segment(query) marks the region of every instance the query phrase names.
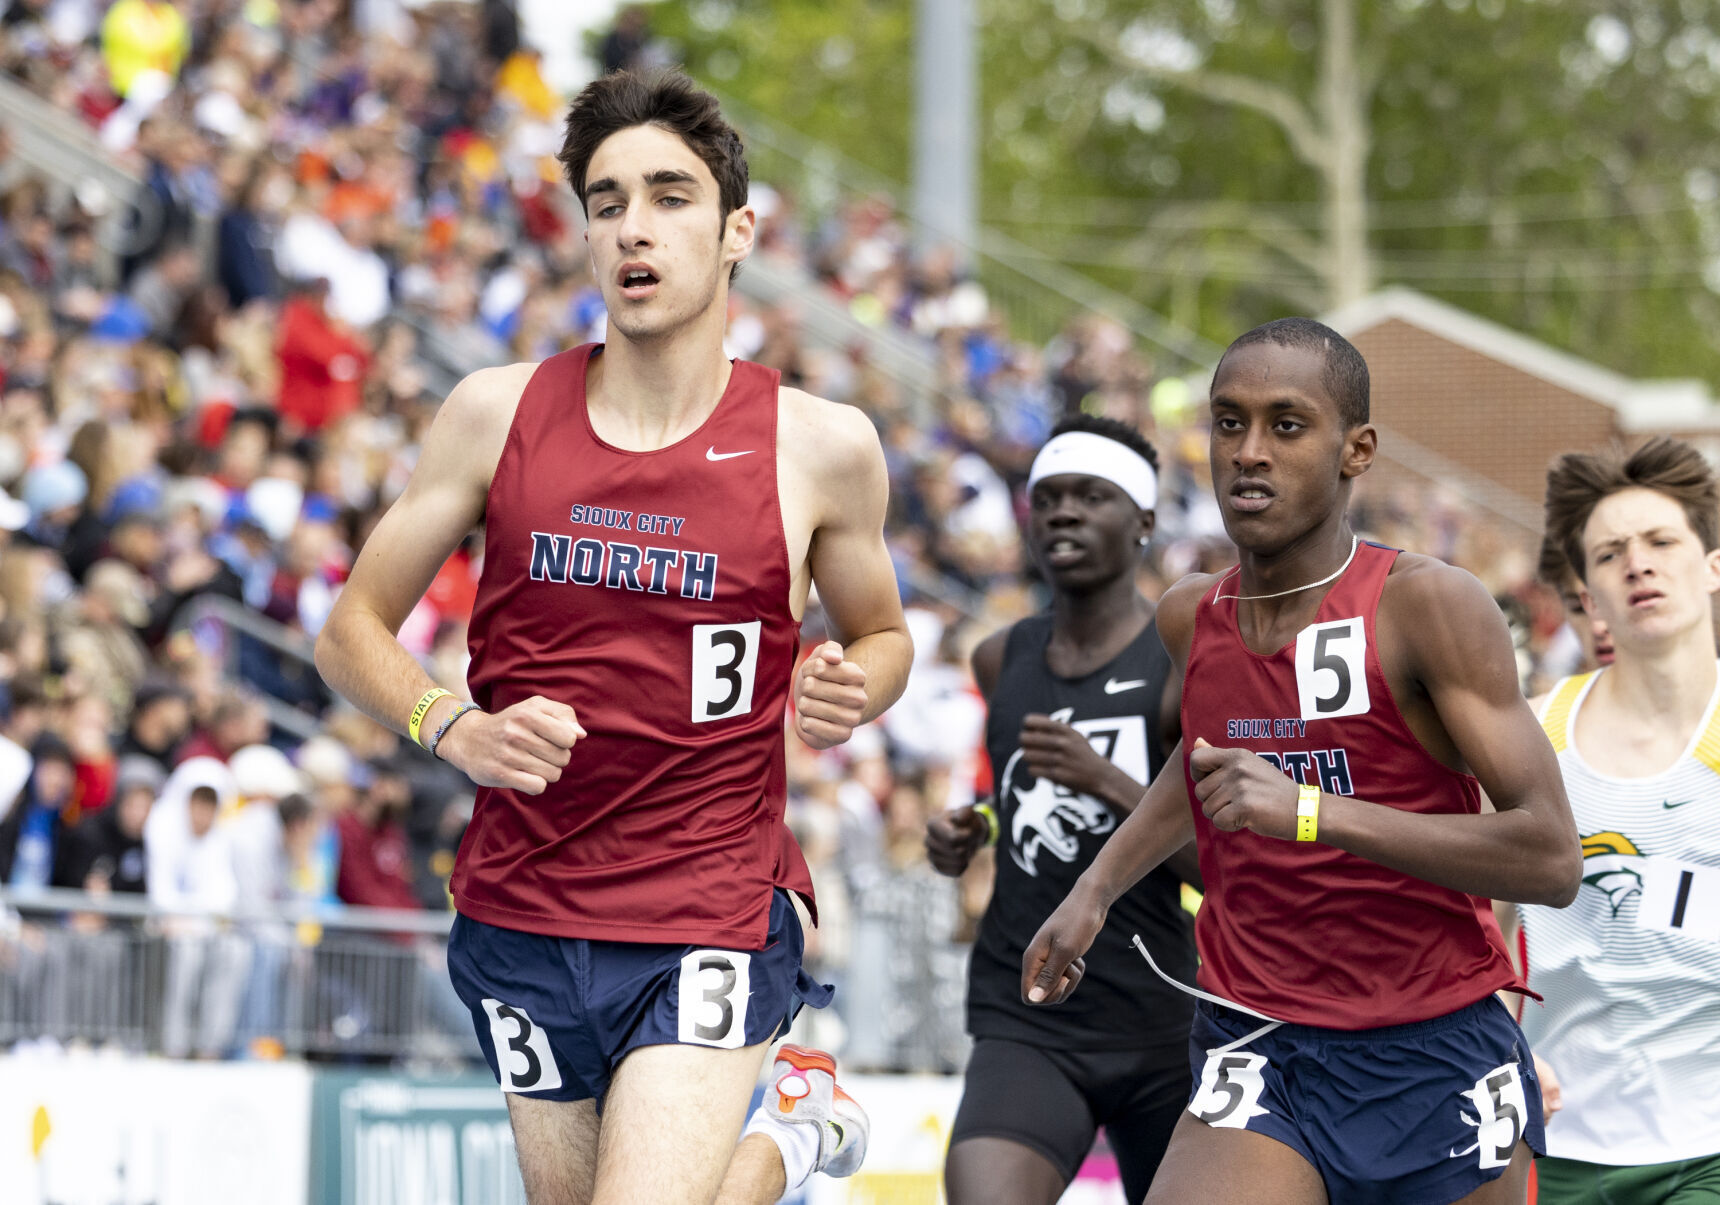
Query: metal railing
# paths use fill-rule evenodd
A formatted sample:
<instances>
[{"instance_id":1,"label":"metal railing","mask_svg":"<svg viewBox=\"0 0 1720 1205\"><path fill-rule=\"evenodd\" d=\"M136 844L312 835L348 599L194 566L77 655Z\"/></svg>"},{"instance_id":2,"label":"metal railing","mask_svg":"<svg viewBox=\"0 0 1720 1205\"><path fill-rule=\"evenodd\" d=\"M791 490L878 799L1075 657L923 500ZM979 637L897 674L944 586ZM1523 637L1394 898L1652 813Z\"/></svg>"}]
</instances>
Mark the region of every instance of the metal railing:
<instances>
[{"instance_id":1,"label":"metal railing","mask_svg":"<svg viewBox=\"0 0 1720 1205\"><path fill-rule=\"evenodd\" d=\"M447 981L445 941L453 914L352 908L288 909L262 914L192 913L159 908L142 897L52 890L0 890L0 1048L28 1042L107 1047L179 1057L266 1053L327 1058L468 1060L478 1057L468 1014Z\"/></svg>"},{"instance_id":2,"label":"metal railing","mask_svg":"<svg viewBox=\"0 0 1720 1205\"><path fill-rule=\"evenodd\" d=\"M290 662L293 673L321 681L314 664L314 644L308 637L230 598L211 594L193 596L176 619L175 628L189 631L200 648L219 659L225 679L247 682L258 688L273 726L302 741L320 732L321 720L315 715L293 706L268 690L268 684L254 681L255 673L247 673L246 658L257 653L257 645Z\"/></svg>"},{"instance_id":3,"label":"metal railing","mask_svg":"<svg viewBox=\"0 0 1720 1205\"><path fill-rule=\"evenodd\" d=\"M36 95L15 80L0 76L0 123L8 129L16 157L51 184L72 192L87 183L97 183L115 203L98 230L99 245L115 260L153 242L164 219L158 199L138 174L115 160L85 123Z\"/></svg>"}]
</instances>

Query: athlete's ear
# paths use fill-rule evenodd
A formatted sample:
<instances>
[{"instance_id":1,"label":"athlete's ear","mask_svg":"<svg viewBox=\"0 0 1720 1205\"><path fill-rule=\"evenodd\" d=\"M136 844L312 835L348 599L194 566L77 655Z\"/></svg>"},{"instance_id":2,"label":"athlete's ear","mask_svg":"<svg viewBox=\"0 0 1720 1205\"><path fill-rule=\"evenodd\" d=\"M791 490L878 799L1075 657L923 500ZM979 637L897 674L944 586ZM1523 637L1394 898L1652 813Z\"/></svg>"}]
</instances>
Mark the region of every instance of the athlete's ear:
<instances>
[{"instance_id":1,"label":"athlete's ear","mask_svg":"<svg viewBox=\"0 0 1720 1205\"><path fill-rule=\"evenodd\" d=\"M1144 548L1150 541L1156 525L1156 512L1152 509L1140 509L1140 525L1138 536L1140 546Z\"/></svg>"},{"instance_id":2,"label":"athlete's ear","mask_svg":"<svg viewBox=\"0 0 1720 1205\"><path fill-rule=\"evenodd\" d=\"M735 264L748 258L753 250L756 233L756 211L749 205L744 205L730 213L725 221L723 260L725 264Z\"/></svg>"},{"instance_id":3,"label":"athlete's ear","mask_svg":"<svg viewBox=\"0 0 1720 1205\"><path fill-rule=\"evenodd\" d=\"M1578 587L1578 597L1584 613L1592 619L1596 617L1596 612L1594 599L1587 586L1583 584Z\"/></svg>"},{"instance_id":4,"label":"athlete's ear","mask_svg":"<svg viewBox=\"0 0 1720 1205\"><path fill-rule=\"evenodd\" d=\"M1705 553L1706 589L1708 593L1713 594L1720 592L1720 548Z\"/></svg>"},{"instance_id":5,"label":"athlete's ear","mask_svg":"<svg viewBox=\"0 0 1720 1205\"><path fill-rule=\"evenodd\" d=\"M1345 433L1341 477L1346 479L1358 477L1370 469L1377 451L1378 437L1376 428L1370 423L1363 423L1348 429Z\"/></svg>"}]
</instances>

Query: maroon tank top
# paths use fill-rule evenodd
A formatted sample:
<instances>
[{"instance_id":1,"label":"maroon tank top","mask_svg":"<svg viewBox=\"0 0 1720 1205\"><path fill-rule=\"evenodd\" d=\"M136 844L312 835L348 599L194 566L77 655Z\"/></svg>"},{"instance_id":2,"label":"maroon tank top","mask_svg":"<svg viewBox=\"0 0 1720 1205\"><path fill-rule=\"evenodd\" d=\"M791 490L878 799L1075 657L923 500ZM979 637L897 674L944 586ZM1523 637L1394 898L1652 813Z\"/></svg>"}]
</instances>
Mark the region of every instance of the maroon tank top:
<instances>
[{"instance_id":1,"label":"maroon tank top","mask_svg":"<svg viewBox=\"0 0 1720 1205\"><path fill-rule=\"evenodd\" d=\"M1425 1020L1458 1010L1501 988L1520 988L1489 901L1424 881L1328 846L1218 830L1202 812L1188 777L1206 896L1196 921L1201 987L1279 1020L1351 1031ZM1434 759L1413 735L1391 695L1377 653L1376 614L1397 551L1365 542L1297 638L1269 656L1253 653L1238 634L1237 607L1238 573L1226 573L1200 601L1187 666L1182 713L1185 750L1199 737L1215 747L1244 747L1271 761L1295 781L1388 807L1424 813L1479 813L1481 792L1474 777L1452 771Z\"/></svg>"},{"instance_id":2,"label":"maroon tank top","mask_svg":"<svg viewBox=\"0 0 1720 1205\"><path fill-rule=\"evenodd\" d=\"M471 623L469 684L474 700L493 713L534 694L573 705L585 731L560 779L538 797L503 789L480 789L450 884L459 912L488 924L557 936L759 949L765 941L773 887L784 886L812 899L807 865L785 824L784 720L800 627L790 611L790 572L776 477L777 372L738 360L717 408L697 431L664 450L631 453L603 443L589 423L585 394L586 364L602 348L590 344L550 358L537 368L521 397L487 500L484 561Z\"/></svg>"}]
</instances>

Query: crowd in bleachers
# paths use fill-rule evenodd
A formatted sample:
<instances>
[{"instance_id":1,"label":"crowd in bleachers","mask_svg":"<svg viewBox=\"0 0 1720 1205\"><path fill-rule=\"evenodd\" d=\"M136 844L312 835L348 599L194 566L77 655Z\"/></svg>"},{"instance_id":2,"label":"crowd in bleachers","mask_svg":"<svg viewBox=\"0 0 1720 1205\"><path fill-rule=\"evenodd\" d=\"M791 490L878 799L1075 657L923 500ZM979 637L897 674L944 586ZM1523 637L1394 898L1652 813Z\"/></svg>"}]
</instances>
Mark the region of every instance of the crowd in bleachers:
<instances>
[{"instance_id":1,"label":"crowd in bleachers","mask_svg":"<svg viewBox=\"0 0 1720 1205\"><path fill-rule=\"evenodd\" d=\"M57 181L21 160L0 131L0 814L0 885L139 893L180 914L181 964L168 974L167 1052L224 1055L270 1037L280 960L268 951L316 938L233 928L217 943L193 914L366 906L445 910L445 882L473 797L463 778L331 698L307 662L196 612L196 598L224 598L304 639L317 633L354 553L405 481L438 402L423 341L469 364L539 358L603 334L603 307L585 265L578 210L554 160L561 107L506 0L460 3L203 0L14 0L0 16L0 71L82 121L108 154L146 182L136 208L91 181ZM865 409L880 427L893 483L889 537L914 627L918 661L904 700L845 747L816 755L790 739L791 821L813 861L824 925L810 940L817 967L845 988L823 1038L858 1066L959 1066L966 936L986 897L983 867L957 886L932 874L920 845L927 813L985 791L981 706L965 664L976 639L1038 606L1020 536L1025 469L1052 422L1077 407L1134 422L1156 438L1165 467L1158 529L1141 584L1152 595L1181 573L1230 560L1210 493L1199 413L1115 321L1082 315L1043 348L1016 338L951 251L919 251L887 198L853 195L826 213L801 212L790 192L756 184L761 254L791 260L868 324L897 326L938 349L932 408L919 409L857 349L821 349L801 335L794 306L733 301L730 351L781 369L788 382ZM1572 656L1556 595L1530 585L1533 563L1452 498L1418 488L1364 490L1363 523L1381 539L1450 558L1479 572L1520 621L1527 678ZM400 637L441 682L458 691L482 544L475 538L447 563ZM0 934L0 971L30 924L15 917ZM265 696L303 716L304 725L272 724Z\"/></svg>"}]
</instances>

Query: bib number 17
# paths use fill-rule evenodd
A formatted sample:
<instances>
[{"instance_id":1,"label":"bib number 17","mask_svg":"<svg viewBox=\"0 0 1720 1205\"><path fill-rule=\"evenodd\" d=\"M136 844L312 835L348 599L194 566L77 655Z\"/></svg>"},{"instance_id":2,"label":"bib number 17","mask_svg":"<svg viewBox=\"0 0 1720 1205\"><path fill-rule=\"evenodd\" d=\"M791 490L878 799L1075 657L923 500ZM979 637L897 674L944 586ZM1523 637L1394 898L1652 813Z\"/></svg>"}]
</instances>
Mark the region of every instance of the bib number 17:
<instances>
[{"instance_id":1,"label":"bib number 17","mask_svg":"<svg viewBox=\"0 0 1720 1205\"><path fill-rule=\"evenodd\" d=\"M691 720L696 724L745 715L751 711L755 674L760 640L761 620L746 623L730 624L702 624L693 626L691 661Z\"/></svg>"}]
</instances>

